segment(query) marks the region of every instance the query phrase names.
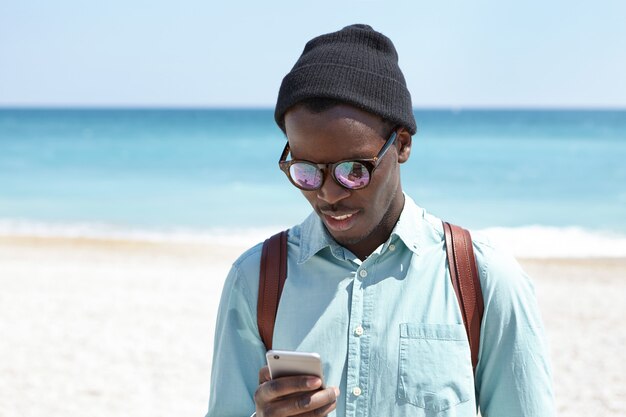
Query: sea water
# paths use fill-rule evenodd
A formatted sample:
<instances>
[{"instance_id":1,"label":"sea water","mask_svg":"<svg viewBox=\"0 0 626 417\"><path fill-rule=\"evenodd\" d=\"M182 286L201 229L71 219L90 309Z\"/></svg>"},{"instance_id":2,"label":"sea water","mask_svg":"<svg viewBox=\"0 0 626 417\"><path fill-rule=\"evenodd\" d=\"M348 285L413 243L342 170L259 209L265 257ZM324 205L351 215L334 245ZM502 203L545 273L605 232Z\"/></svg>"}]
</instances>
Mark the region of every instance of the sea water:
<instances>
[{"instance_id":1,"label":"sea water","mask_svg":"<svg viewBox=\"0 0 626 417\"><path fill-rule=\"evenodd\" d=\"M311 210L306 201L278 168L277 161L287 139L275 125L272 109L145 109L0 109L0 234L96 235L101 234L170 238L213 237L220 240L252 235L258 237L302 221ZM568 246L575 234L580 254L608 254L613 246L626 243L626 111L415 110L418 127L409 161L402 166L403 189L421 206L441 218L474 229L486 229L545 251L564 244L564 255L575 250ZM586 248L593 239L602 239L601 250Z\"/></svg>"}]
</instances>

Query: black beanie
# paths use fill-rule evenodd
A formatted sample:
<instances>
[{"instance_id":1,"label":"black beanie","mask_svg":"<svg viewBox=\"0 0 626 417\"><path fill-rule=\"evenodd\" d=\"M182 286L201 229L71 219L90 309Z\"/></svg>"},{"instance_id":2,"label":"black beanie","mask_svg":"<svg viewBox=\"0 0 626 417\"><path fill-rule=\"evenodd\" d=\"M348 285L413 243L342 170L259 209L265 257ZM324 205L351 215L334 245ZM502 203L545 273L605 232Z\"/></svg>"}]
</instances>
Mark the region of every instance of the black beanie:
<instances>
[{"instance_id":1,"label":"black beanie","mask_svg":"<svg viewBox=\"0 0 626 417\"><path fill-rule=\"evenodd\" d=\"M398 65L398 57L395 47L389 38L366 25L358 24L345 27L339 31L318 36L307 43L302 54L290 72L283 78L278 97L275 112L275 120L284 131L284 116L288 109L302 100L313 98L329 98L350 104L404 127L413 135L416 131L416 125L412 109L411 98L403 75Z\"/></svg>"}]
</instances>

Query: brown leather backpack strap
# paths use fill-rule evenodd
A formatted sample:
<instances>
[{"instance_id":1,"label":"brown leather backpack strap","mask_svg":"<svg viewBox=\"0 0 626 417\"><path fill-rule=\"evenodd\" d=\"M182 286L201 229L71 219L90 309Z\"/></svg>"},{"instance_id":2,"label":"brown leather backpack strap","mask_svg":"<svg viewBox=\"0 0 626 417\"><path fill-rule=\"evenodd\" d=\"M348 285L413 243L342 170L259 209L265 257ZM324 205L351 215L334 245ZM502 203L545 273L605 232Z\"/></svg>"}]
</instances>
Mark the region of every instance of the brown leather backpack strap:
<instances>
[{"instance_id":1,"label":"brown leather backpack strap","mask_svg":"<svg viewBox=\"0 0 626 417\"><path fill-rule=\"evenodd\" d=\"M259 286L257 308L257 321L259 334L268 351L272 348L272 344L274 328L279 301L287 275L287 237L288 231L286 230L272 236L264 242L262 250L259 279Z\"/></svg>"},{"instance_id":2,"label":"brown leather backpack strap","mask_svg":"<svg viewBox=\"0 0 626 417\"><path fill-rule=\"evenodd\" d=\"M462 228L443 221L444 232L450 275L461 311L470 346L472 365L475 373L478 360L480 341L480 330L484 309L484 304L470 232Z\"/></svg>"}]
</instances>

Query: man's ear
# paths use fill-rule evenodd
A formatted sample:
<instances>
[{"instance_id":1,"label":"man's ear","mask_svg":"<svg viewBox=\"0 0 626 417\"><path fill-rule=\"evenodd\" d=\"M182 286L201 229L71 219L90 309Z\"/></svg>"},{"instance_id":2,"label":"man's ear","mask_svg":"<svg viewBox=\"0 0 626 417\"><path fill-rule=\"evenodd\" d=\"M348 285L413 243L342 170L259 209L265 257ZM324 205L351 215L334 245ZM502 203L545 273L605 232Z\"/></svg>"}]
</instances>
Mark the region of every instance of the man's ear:
<instances>
[{"instance_id":1,"label":"man's ear","mask_svg":"<svg viewBox=\"0 0 626 417\"><path fill-rule=\"evenodd\" d=\"M403 128L398 131L397 135L396 144L398 148L398 162L403 163L407 161L410 155L412 140L412 136L407 130Z\"/></svg>"}]
</instances>

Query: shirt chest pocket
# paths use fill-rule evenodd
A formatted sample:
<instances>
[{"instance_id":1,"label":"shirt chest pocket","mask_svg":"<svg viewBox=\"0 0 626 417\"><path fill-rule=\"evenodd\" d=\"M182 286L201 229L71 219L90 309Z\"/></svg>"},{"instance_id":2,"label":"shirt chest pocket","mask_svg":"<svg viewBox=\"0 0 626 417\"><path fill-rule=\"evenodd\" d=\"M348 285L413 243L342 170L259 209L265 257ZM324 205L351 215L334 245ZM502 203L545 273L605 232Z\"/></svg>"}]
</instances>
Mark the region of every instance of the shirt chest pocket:
<instances>
[{"instance_id":1,"label":"shirt chest pocket","mask_svg":"<svg viewBox=\"0 0 626 417\"><path fill-rule=\"evenodd\" d=\"M445 325L435 324L401 323L400 328L400 343L398 396L399 400L436 413L444 411L468 401L474 395L473 374L471 363L470 352L464 325Z\"/></svg>"}]
</instances>

